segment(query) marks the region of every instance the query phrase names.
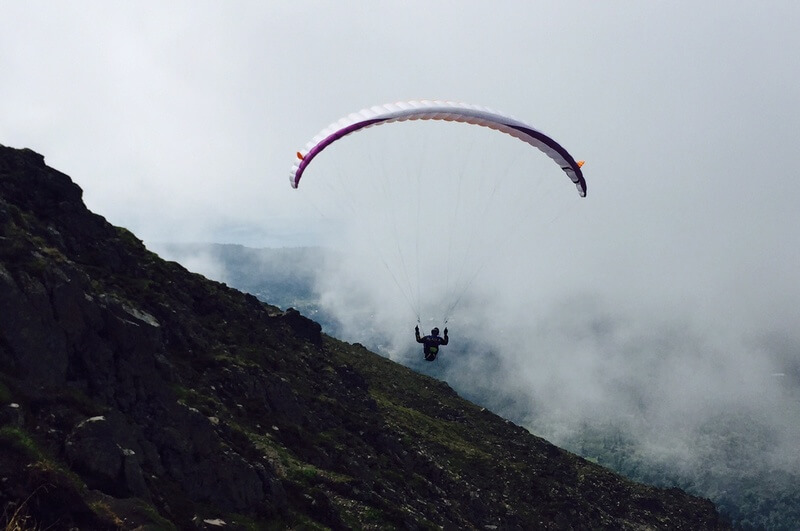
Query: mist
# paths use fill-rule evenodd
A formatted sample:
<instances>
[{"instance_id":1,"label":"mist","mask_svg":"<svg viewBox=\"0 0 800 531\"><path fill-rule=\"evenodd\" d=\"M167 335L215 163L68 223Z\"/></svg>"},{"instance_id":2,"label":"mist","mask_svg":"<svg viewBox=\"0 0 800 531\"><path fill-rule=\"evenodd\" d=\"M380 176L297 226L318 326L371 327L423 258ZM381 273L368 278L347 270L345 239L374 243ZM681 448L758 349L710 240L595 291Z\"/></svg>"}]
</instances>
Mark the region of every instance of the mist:
<instances>
[{"instance_id":1,"label":"mist","mask_svg":"<svg viewBox=\"0 0 800 531\"><path fill-rule=\"evenodd\" d=\"M558 444L567 444L588 427L610 426L632 438L641 453L678 470L690 470L725 458L724 448L716 446L723 438L743 441L752 451L740 466L752 472L775 469L800 472L796 443L800 434L800 386L797 337L768 327L760 330L724 326L713 320L699 322L694 311L681 312L665 303L659 313L653 300L637 305L623 303L597 292L581 291L541 297L535 286L517 282L514 276L490 275L474 286L449 324L451 342L432 365L421 361L421 349L413 340L413 320L399 300L392 300L385 280L358 269L349 261L345 266L327 272L319 281L322 306L341 322L344 338L373 346L382 354L450 383L456 390ZM423 322L423 334L432 326L442 327L441 321Z\"/></svg>"},{"instance_id":2,"label":"mist","mask_svg":"<svg viewBox=\"0 0 800 531\"><path fill-rule=\"evenodd\" d=\"M716 445L720 436L745 441L748 469L800 470L795 444L800 432L800 376L797 354L800 340L771 287L750 278L737 277L733 294L729 282L707 282L703 255L693 255L698 233L676 234L684 227L664 227L661 236L671 236L673 254L664 255L662 246L630 245L636 234L630 230L617 241L603 242L619 251L612 261L589 259L582 250L593 232L592 182L587 199L580 199L569 181L546 157L518 141L493 138L494 132L463 131L464 125L443 127L430 134L419 124L345 139L336 154L325 152L305 176L298 193L306 194L317 217L338 229L325 243L337 252L320 268L316 282L322 308L338 320L343 338L372 346L383 355L449 382L453 387L557 443L567 444L587 426L612 426L632 439L640 451L660 463L687 471L724 456ZM412 338L415 323L424 328L449 326L451 341L434 364L421 363L421 350ZM741 270L735 262L718 266L719 275ZM714 240L702 240L709 251L715 246Z\"/></svg>"}]
</instances>

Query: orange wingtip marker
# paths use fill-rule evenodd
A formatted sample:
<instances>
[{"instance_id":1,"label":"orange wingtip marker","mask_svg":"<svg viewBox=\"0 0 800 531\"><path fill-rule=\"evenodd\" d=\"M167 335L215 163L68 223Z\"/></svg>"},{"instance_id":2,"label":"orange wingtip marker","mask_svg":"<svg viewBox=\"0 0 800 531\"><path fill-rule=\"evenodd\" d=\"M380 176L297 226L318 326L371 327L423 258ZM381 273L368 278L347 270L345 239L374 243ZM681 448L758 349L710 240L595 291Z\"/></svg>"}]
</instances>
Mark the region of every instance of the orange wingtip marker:
<instances>
[{"instance_id":1,"label":"orange wingtip marker","mask_svg":"<svg viewBox=\"0 0 800 531\"><path fill-rule=\"evenodd\" d=\"M304 157L302 153L298 151L296 154L299 159L302 160L304 159Z\"/></svg>"},{"instance_id":2,"label":"orange wingtip marker","mask_svg":"<svg viewBox=\"0 0 800 531\"><path fill-rule=\"evenodd\" d=\"M585 161L583 160L579 160L581 161L577 161L577 165L580 169L585 163ZM299 153L298 154L299 156Z\"/></svg>"}]
</instances>

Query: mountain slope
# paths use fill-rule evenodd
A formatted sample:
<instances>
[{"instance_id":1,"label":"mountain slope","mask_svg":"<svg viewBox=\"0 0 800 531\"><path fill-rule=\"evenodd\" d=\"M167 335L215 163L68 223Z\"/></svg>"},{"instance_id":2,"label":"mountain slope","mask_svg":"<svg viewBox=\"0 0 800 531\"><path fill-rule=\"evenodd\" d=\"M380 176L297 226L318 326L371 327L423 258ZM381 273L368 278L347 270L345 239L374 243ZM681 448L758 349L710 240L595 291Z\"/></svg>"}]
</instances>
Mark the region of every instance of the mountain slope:
<instances>
[{"instance_id":1,"label":"mountain slope","mask_svg":"<svg viewBox=\"0 0 800 531\"><path fill-rule=\"evenodd\" d=\"M292 310L284 311L160 259L129 232L86 210L80 190L67 176L46 166L40 154L0 146L0 480L5 524L54 529L183 528L421 529L453 528L474 529L726 529L712 504L674 489L658 489L637 484L560 449L493 414L459 398L446 384L424 377L364 349L321 334L319 325Z\"/></svg>"},{"instance_id":2,"label":"mountain slope","mask_svg":"<svg viewBox=\"0 0 800 531\"><path fill-rule=\"evenodd\" d=\"M617 421L598 418L576 425L571 415L546 424L561 432L558 445L631 479L651 485L681 488L694 495L711 498L723 516L736 528L796 531L800 526L800 476L790 459L776 459L779 444L773 427L758 408L748 410L740 406L721 412L705 411L707 420L700 426L681 435L696 458L694 465L663 452L648 452L650 445L665 438L656 425L643 422L643 418L623 416ZM159 255L174 259L189 268L284 308L295 307L321 324L326 333L339 337L338 321L325 311L315 290L315 272L326 257L323 248L252 248L229 244L161 244L157 245ZM430 364L417 357L404 359L404 364L414 370L448 382L462 396L528 428L538 425L529 405L519 400L519 390L496 383L505 381L501 364L483 363L480 368L482 385L465 375L475 373L474 359L460 353L471 351L460 334L457 343L447 349L453 364ZM781 349L787 353L779 365L781 385L800 404L800 372L791 356L792 346L788 344ZM608 412L607 417L620 417L619 412ZM571 423L576 429L566 431L563 426ZM538 404L541 414L548 407Z\"/></svg>"}]
</instances>

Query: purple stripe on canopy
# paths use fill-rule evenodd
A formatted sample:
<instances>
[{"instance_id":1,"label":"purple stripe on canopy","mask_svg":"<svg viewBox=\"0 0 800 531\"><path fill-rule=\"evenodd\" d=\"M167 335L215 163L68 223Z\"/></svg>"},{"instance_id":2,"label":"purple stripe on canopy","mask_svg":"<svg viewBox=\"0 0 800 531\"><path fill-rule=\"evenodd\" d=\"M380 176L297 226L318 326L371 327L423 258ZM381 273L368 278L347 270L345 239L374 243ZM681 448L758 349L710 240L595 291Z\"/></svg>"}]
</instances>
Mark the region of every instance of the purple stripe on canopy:
<instances>
[{"instance_id":1,"label":"purple stripe on canopy","mask_svg":"<svg viewBox=\"0 0 800 531\"><path fill-rule=\"evenodd\" d=\"M508 126L536 139L556 151L570 166L561 168L568 173L571 179L577 186L581 196L586 197L586 183L580 167L571 155L557 142L540 132L534 129L508 124Z\"/></svg>"},{"instance_id":2,"label":"purple stripe on canopy","mask_svg":"<svg viewBox=\"0 0 800 531\"><path fill-rule=\"evenodd\" d=\"M387 119L372 119L355 123L339 130L330 135L317 144L303 157L295 174L294 178L293 187L297 188L301 177L305 169L311 161L316 156L329 145L339 139L357 130L385 121Z\"/></svg>"}]
</instances>

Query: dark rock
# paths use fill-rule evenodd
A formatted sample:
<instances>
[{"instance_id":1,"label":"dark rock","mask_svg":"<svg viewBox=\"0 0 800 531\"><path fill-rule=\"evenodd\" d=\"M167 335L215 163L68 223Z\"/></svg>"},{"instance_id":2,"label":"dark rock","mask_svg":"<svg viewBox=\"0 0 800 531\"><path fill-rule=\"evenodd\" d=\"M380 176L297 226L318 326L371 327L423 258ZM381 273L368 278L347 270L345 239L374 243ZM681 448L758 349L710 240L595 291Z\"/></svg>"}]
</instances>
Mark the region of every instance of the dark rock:
<instances>
[{"instance_id":1,"label":"dark rock","mask_svg":"<svg viewBox=\"0 0 800 531\"><path fill-rule=\"evenodd\" d=\"M22 426L24 423L24 414L19 404L15 403L11 403L0 406L0 425Z\"/></svg>"},{"instance_id":2,"label":"dark rock","mask_svg":"<svg viewBox=\"0 0 800 531\"><path fill-rule=\"evenodd\" d=\"M299 402L296 394L287 380L283 378L273 378L266 379L265 385L265 392L267 401L277 416L287 419L292 419L296 421L302 420L304 416L304 411Z\"/></svg>"},{"instance_id":3,"label":"dark rock","mask_svg":"<svg viewBox=\"0 0 800 531\"><path fill-rule=\"evenodd\" d=\"M123 497L133 495L145 498L150 496L141 471L141 449L138 453L132 447L139 448L131 429L120 414L111 412L107 415L90 418L78 424L66 439L65 454L73 469L81 473L88 486L109 494Z\"/></svg>"},{"instance_id":4,"label":"dark rock","mask_svg":"<svg viewBox=\"0 0 800 531\"><path fill-rule=\"evenodd\" d=\"M64 383L68 362L66 348L66 339L62 331L56 326L47 291L41 281L26 274L20 274L17 281L0 263L0 313L3 317L4 333L3 342L9 352L14 369L22 379L31 384L39 386L50 386Z\"/></svg>"},{"instance_id":5,"label":"dark rock","mask_svg":"<svg viewBox=\"0 0 800 531\"><path fill-rule=\"evenodd\" d=\"M298 337L306 340L316 346L320 346L322 340L321 329L321 325L302 315L298 311L293 308L288 308L284 314L283 318Z\"/></svg>"},{"instance_id":6,"label":"dark rock","mask_svg":"<svg viewBox=\"0 0 800 531\"><path fill-rule=\"evenodd\" d=\"M66 456L75 470L81 472L89 487L94 488L120 496L124 495L122 484L122 476L123 450L114 439L110 424L105 417L100 416L88 419L77 426L66 442L65 447Z\"/></svg>"}]
</instances>

